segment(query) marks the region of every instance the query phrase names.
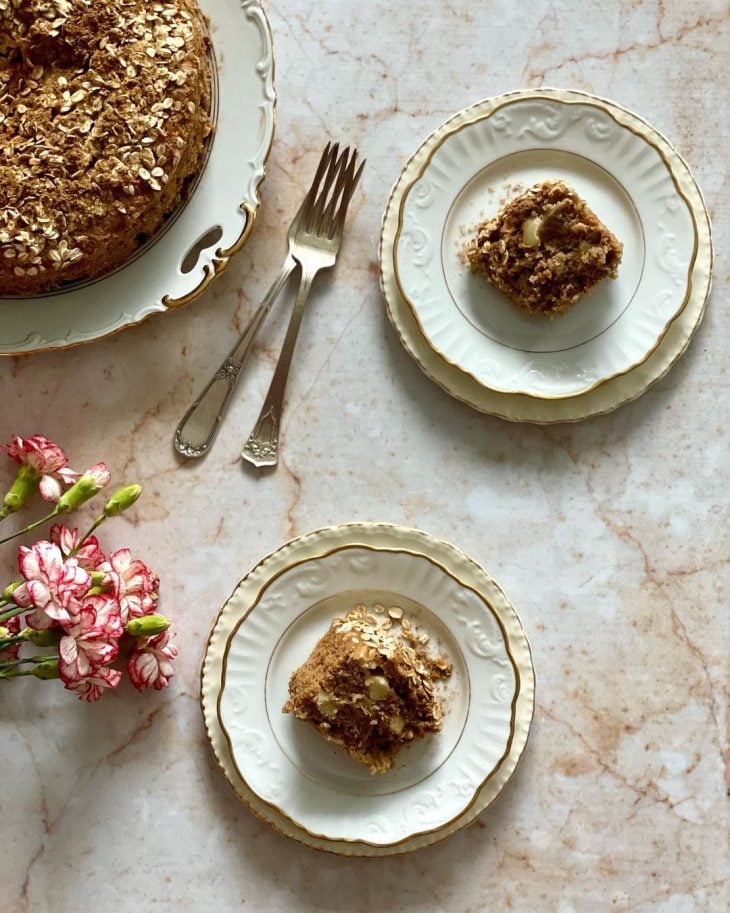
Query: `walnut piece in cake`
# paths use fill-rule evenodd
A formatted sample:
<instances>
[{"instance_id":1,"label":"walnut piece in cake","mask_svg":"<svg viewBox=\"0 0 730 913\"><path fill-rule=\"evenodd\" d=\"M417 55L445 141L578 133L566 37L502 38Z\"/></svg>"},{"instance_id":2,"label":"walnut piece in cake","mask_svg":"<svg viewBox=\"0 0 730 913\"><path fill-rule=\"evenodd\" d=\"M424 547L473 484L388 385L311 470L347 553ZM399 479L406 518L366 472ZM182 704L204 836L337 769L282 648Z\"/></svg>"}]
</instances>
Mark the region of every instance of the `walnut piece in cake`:
<instances>
[{"instance_id":1,"label":"walnut piece in cake","mask_svg":"<svg viewBox=\"0 0 730 913\"><path fill-rule=\"evenodd\" d=\"M434 691L434 682L451 674L451 664L443 657L431 658L425 650L426 635L417 635L400 608L393 607L386 613L379 607L380 615L368 611L364 605L358 605L345 616L334 620L305 663L293 672L289 684L289 699L282 710L311 724L327 738L341 746L355 759L368 766L372 773L381 773L390 769L399 750L414 740L441 729L443 716L441 703Z\"/></svg>"},{"instance_id":2,"label":"walnut piece in cake","mask_svg":"<svg viewBox=\"0 0 730 913\"><path fill-rule=\"evenodd\" d=\"M210 124L212 72L204 20L194 0L0 0L0 295L36 295L71 281L96 277L121 266L179 204L188 181L202 166Z\"/></svg>"},{"instance_id":3,"label":"walnut piece in cake","mask_svg":"<svg viewBox=\"0 0 730 913\"><path fill-rule=\"evenodd\" d=\"M562 181L546 181L537 185L510 202L493 218L479 225L475 237L467 244L464 252L472 270L480 274L528 313L552 316L563 313L604 278L616 278L624 247L573 190Z\"/></svg>"}]
</instances>

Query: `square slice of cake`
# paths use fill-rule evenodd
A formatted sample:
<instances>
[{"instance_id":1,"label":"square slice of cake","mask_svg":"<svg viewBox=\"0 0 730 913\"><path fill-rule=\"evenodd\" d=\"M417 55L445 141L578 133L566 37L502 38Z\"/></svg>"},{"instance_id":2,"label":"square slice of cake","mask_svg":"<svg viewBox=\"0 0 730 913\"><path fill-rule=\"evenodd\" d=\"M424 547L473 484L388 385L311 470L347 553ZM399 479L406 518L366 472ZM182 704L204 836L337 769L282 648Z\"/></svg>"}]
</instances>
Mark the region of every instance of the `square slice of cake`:
<instances>
[{"instance_id":1,"label":"square slice of cake","mask_svg":"<svg viewBox=\"0 0 730 913\"><path fill-rule=\"evenodd\" d=\"M381 773L390 769L399 750L414 740L442 729L442 706L434 691L435 681L451 674L451 665L443 658L432 659L424 650L425 635L417 636L398 607L377 615L358 605L343 618L335 619L303 665L294 671L289 682L289 699L282 710L310 723L325 737L341 746L355 759L369 767L372 773Z\"/></svg>"},{"instance_id":2,"label":"square slice of cake","mask_svg":"<svg viewBox=\"0 0 730 913\"><path fill-rule=\"evenodd\" d=\"M605 278L616 278L624 246L597 217L575 191L562 181L546 181L535 186L510 202L494 217L478 226L476 235L465 248L466 257L472 270L479 273L528 313L552 316L563 313Z\"/></svg>"}]
</instances>

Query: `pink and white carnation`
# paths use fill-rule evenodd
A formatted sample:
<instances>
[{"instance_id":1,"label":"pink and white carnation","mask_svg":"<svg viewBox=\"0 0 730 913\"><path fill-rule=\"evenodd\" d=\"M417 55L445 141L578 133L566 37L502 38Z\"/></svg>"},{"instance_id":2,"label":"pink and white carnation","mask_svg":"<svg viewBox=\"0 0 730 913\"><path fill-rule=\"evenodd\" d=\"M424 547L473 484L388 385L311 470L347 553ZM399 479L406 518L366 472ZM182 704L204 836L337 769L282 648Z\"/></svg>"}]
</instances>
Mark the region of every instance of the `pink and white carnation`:
<instances>
[{"instance_id":1,"label":"pink and white carnation","mask_svg":"<svg viewBox=\"0 0 730 913\"><path fill-rule=\"evenodd\" d=\"M80 475L68 467L68 460L63 450L55 443L40 435L35 435L24 439L14 434L13 439L7 448L8 455L19 464L30 466L40 476L39 487L40 494L46 501L57 502L62 493L64 485L69 487Z\"/></svg>"},{"instance_id":2,"label":"pink and white carnation","mask_svg":"<svg viewBox=\"0 0 730 913\"><path fill-rule=\"evenodd\" d=\"M139 641L129 656L127 667L129 676L132 683L137 690L143 691L151 687L157 690L167 687L174 674L172 661L178 654L177 648L170 642L170 633L169 629L145 641Z\"/></svg>"},{"instance_id":3,"label":"pink and white carnation","mask_svg":"<svg viewBox=\"0 0 730 913\"><path fill-rule=\"evenodd\" d=\"M124 626L121 620L118 602L107 595L87 596L80 605L78 621L70 626L64 626L64 634L59 644L59 671L61 679L66 683L76 684L97 675L102 667L107 666L116 658L119 648L119 640L123 633Z\"/></svg>"},{"instance_id":4,"label":"pink and white carnation","mask_svg":"<svg viewBox=\"0 0 730 913\"><path fill-rule=\"evenodd\" d=\"M90 536L85 539L83 545L79 545L80 534L76 528L72 530L62 524L53 524L50 530L50 541L59 547L64 556L68 556L76 549L75 557L79 566L90 572L96 569L106 559L100 547L98 540L95 536Z\"/></svg>"},{"instance_id":5,"label":"pink and white carnation","mask_svg":"<svg viewBox=\"0 0 730 913\"><path fill-rule=\"evenodd\" d=\"M0 679L31 675L40 680L61 679L65 688L86 702L95 702L120 683L125 668L134 687L140 691L166 689L174 675L173 664L179 650L172 644L169 619L157 613L159 578L143 561L134 558L127 547L105 554L95 534L82 538L78 529L56 521L49 531L48 538L18 549L19 580L11 581L2 591L1 605L11 607L0 615L13 615L0 626ZM40 434L24 439L15 434L6 451L19 465L13 483L0 501L0 521L26 507L37 493L56 504L48 516L7 537L4 542L81 508L110 482L110 471L102 461L81 474L70 469L63 449ZM116 489L92 525L93 532L106 520L118 516L137 501L142 486L133 483ZM51 653L33 653L40 648Z\"/></svg>"},{"instance_id":6,"label":"pink and white carnation","mask_svg":"<svg viewBox=\"0 0 730 913\"><path fill-rule=\"evenodd\" d=\"M103 695L105 689L117 687L122 677L122 672L103 666L96 669L94 673L77 681L65 681L64 684L66 689L77 693L79 699L88 702L98 701Z\"/></svg>"},{"instance_id":7,"label":"pink and white carnation","mask_svg":"<svg viewBox=\"0 0 730 913\"><path fill-rule=\"evenodd\" d=\"M157 608L159 579L143 562L137 559L132 559L130 549L123 548L109 554L108 560L99 565L97 569L107 575L104 579L104 584L111 584L113 594L119 601L122 619L125 625L132 618L151 614Z\"/></svg>"},{"instance_id":8,"label":"pink and white carnation","mask_svg":"<svg viewBox=\"0 0 730 913\"><path fill-rule=\"evenodd\" d=\"M90 575L79 563L77 559L72 557L65 559L59 547L50 541L41 540L30 548L20 546L18 559L19 569L24 581L12 594L12 599L19 607L26 608L32 607L36 610L26 617L26 624L36 629L48 628L57 623L65 625L75 623L78 618L80 600L88 591L91 585Z\"/></svg>"}]
</instances>

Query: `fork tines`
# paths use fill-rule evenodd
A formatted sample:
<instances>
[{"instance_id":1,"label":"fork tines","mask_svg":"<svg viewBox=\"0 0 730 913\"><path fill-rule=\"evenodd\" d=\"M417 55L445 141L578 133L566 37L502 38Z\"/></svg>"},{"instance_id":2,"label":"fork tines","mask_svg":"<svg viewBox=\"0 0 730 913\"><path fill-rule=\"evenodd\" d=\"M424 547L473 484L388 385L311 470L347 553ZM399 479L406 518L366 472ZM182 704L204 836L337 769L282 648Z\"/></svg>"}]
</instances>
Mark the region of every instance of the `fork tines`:
<instances>
[{"instance_id":1,"label":"fork tines","mask_svg":"<svg viewBox=\"0 0 730 913\"><path fill-rule=\"evenodd\" d=\"M333 239L337 235L341 234L350 201L358 183L365 164L365 160L357 167L358 152L356 148L347 147L340 152L338 142L333 145L328 143L323 153L310 193L311 206L308 211L305 226L305 231Z\"/></svg>"}]
</instances>

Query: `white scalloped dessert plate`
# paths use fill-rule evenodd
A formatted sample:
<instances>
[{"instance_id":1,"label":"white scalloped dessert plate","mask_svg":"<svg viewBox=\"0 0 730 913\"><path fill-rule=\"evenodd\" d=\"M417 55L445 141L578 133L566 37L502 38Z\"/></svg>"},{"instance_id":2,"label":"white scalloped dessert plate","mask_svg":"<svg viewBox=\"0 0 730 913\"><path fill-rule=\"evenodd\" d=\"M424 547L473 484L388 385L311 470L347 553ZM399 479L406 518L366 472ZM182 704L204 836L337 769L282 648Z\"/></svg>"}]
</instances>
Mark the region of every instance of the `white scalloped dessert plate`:
<instances>
[{"instance_id":1,"label":"white scalloped dessert plate","mask_svg":"<svg viewBox=\"0 0 730 913\"><path fill-rule=\"evenodd\" d=\"M232 786L257 814L288 835L318 848L350 855L381 855L406 851L437 841L470 821L491 802L510 777L526 742L533 710L534 677L528 644L515 612L497 585L478 567L455 548L417 531L381 524L354 524L322 530L291 542L266 559L245 578L223 608L212 633L203 668L202 705L213 748ZM398 604L419 629L431 634L432 648L448 656L455 668L442 693L445 715L443 730L402 751L391 771L376 777L304 723L283 712L290 672L304 661L333 618L360 602Z\"/></svg>"},{"instance_id":2,"label":"white scalloped dessert plate","mask_svg":"<svg viewBox=\"0 0 730 913\"><path fill-rule=\"evenodd\" d=\"M101 338L194 300L225 267L250 236L259 202L258 190L273 137L275 112L273 47L269 24L258 0L198 0L208 22L218 76L214 101L216 126L205 166L189 198L137 255L113 273L90 282L75 284L45 296L0 299L0 356L66 348ZM186 259L191 251L199 252L192 269Z\"/></svg>"},{"instance_id":3,"label":"white scalloped dessert plate","mask_svg":"<svg viewBox=\"0 0 730 913\"><path fill-rule=\"evenodd\" d=\"M581 396L639 367L655 350L694 294L705 297L709 286L709 228L701 195L688 169L664 137L637 116L608 101L577 92L558 90L529 90L490 99L456 115L432 134L406 165L387 208L381 247L381 267L384 283L391 270L398 293L411 310L423 338L438 356L493 392L549 400ZM505 199L541 180L559 178L573 186L606 225L625 243L617 280L604 281L560 319L548 320L523 314L507 298L464 266L458 252L477 222L496 213Z\"/></svg>"}]
</instances>

